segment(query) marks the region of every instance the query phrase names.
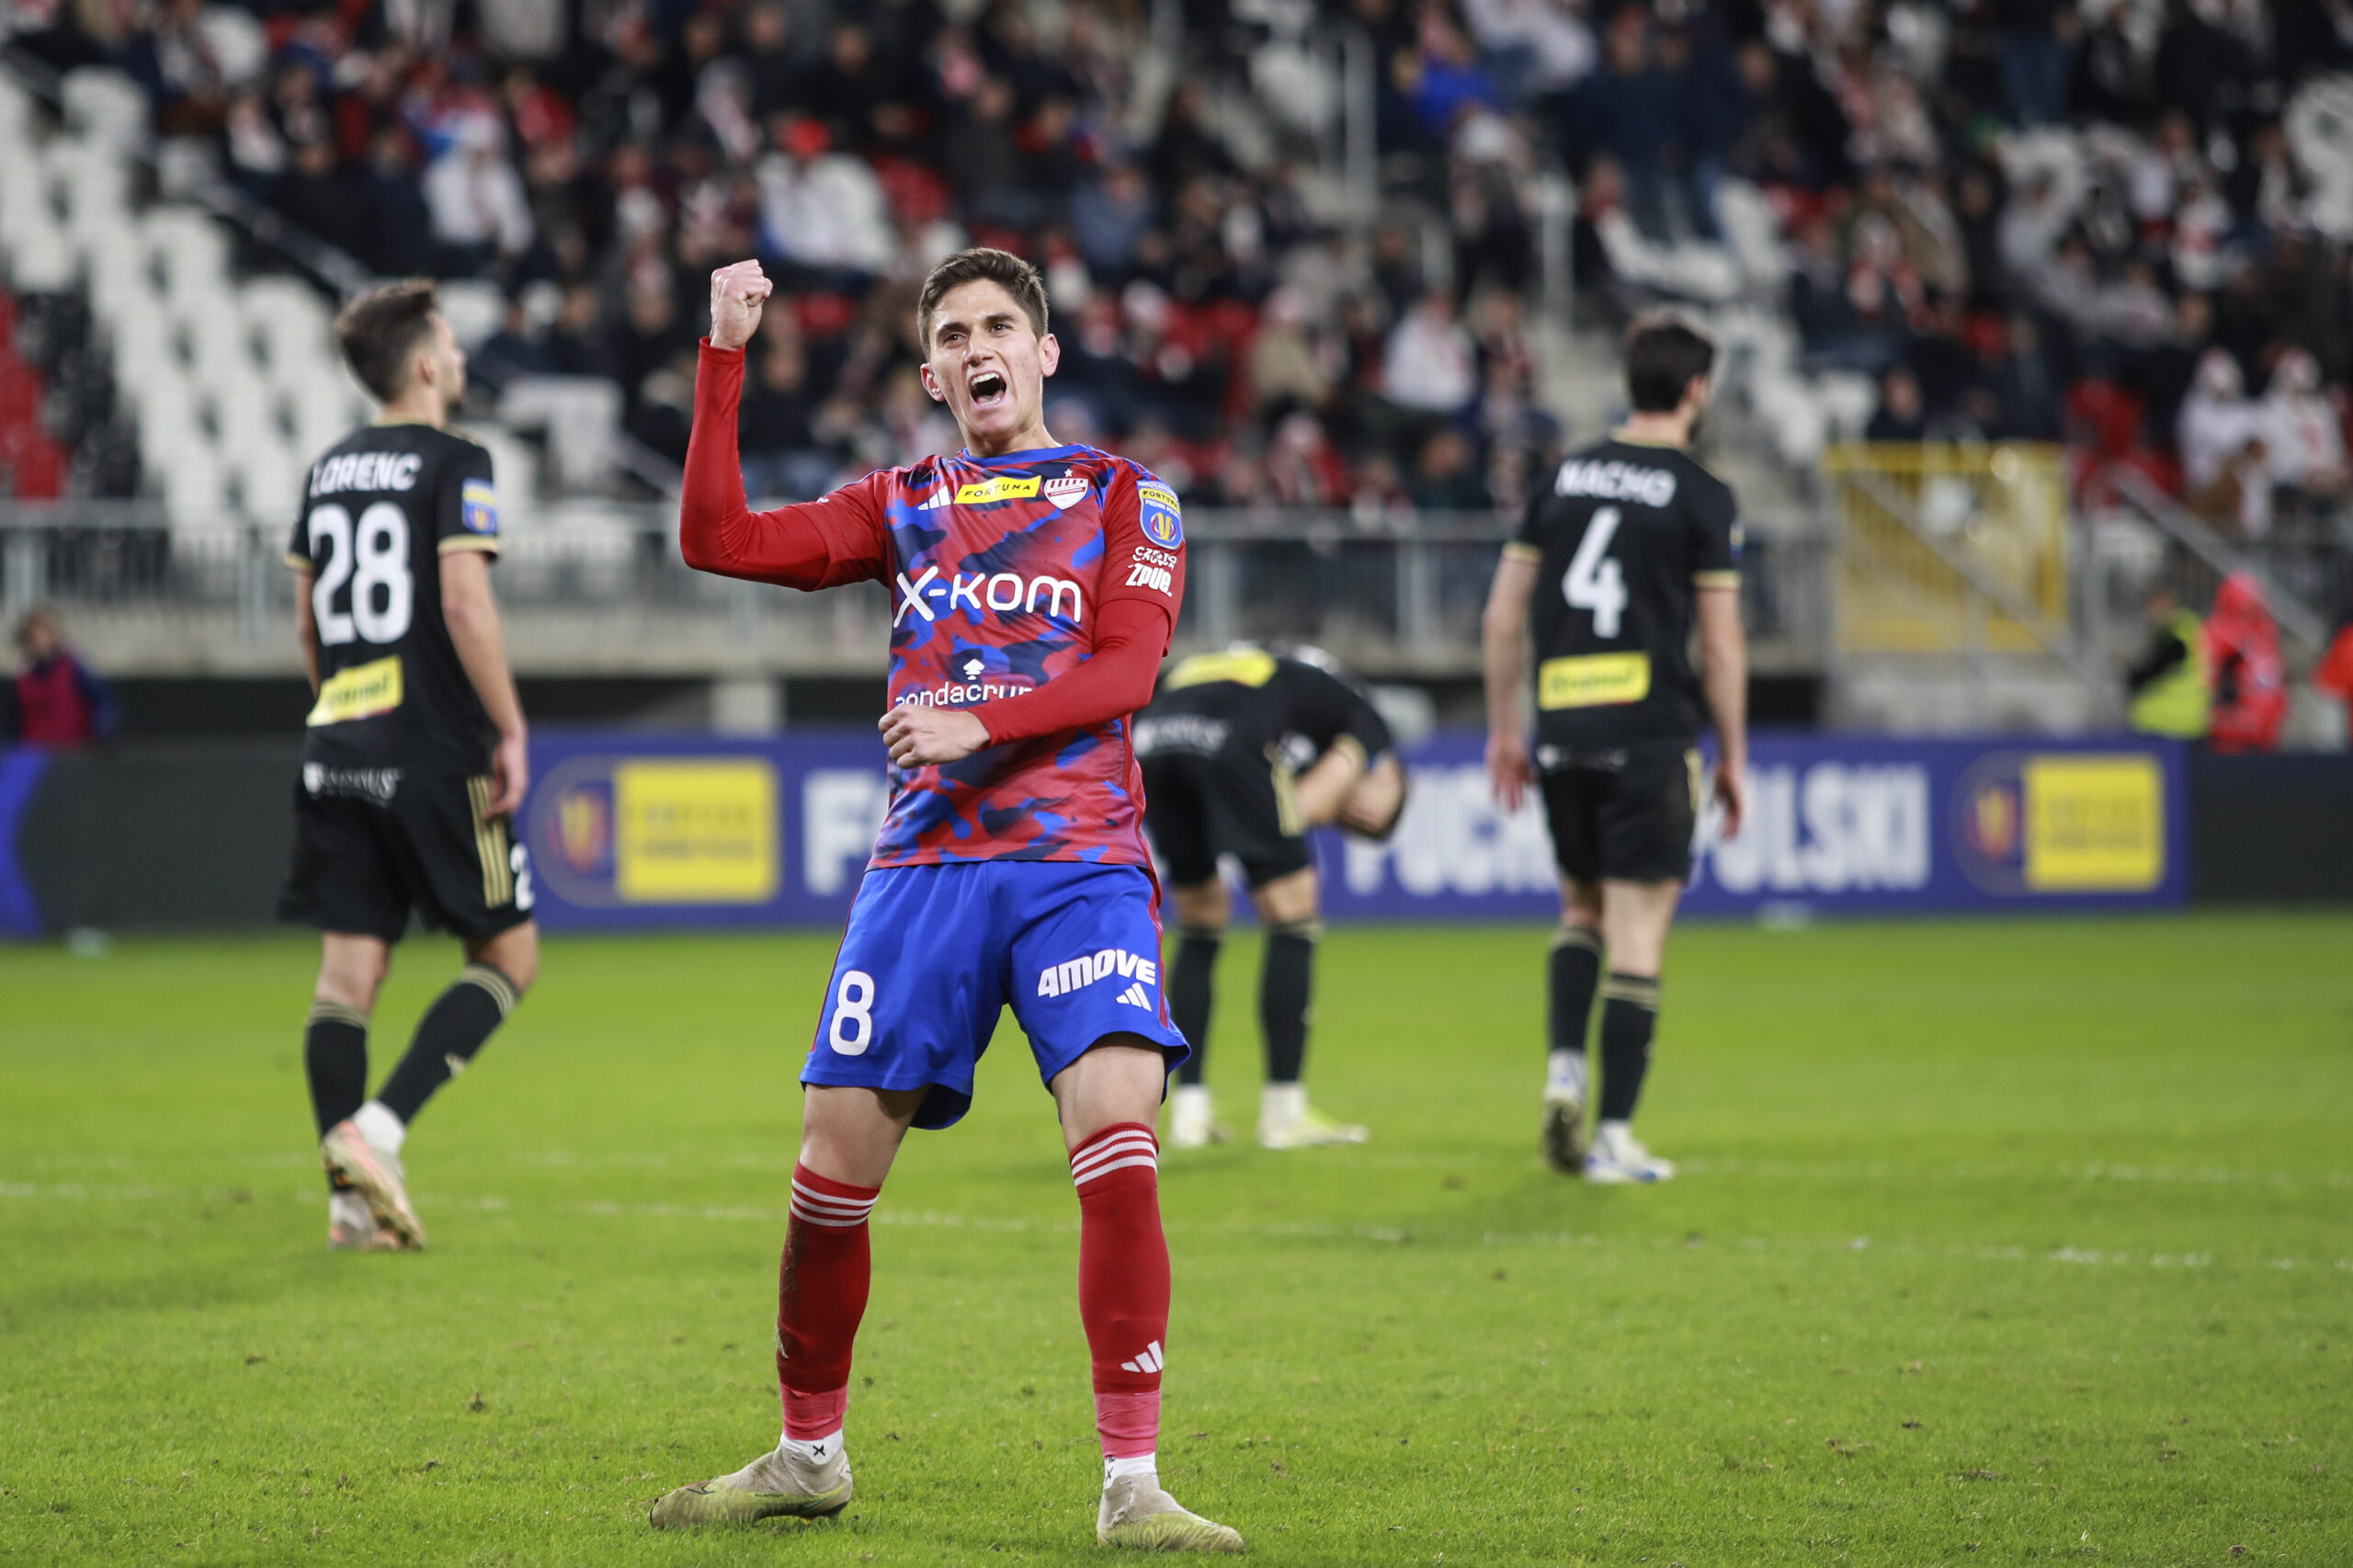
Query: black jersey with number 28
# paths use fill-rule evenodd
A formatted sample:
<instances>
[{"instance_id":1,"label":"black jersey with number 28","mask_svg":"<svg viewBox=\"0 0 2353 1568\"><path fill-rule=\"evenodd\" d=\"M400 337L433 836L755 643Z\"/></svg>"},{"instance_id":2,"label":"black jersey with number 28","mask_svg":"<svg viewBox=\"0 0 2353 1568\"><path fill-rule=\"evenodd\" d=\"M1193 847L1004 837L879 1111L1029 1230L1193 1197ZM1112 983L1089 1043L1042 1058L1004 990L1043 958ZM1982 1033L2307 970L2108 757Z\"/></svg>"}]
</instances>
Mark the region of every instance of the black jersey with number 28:
<instances>
[{"instance_id":1,"label":"black jersey with number 28","mask_svg":"<svg viewBox=\"0 0 2353 1568\"><path fill-rule=\"evenodd\" d=\"M1555 767L1571 756L1646 741L1696 742L1705 718L1704 698L1688 653L1698 586L1737 586L1742 532L1733 491L1681 449L1611 439L1569 456L1546 489L1532 498L1508 551L1540 564L1532 608L1540 766Z\"/></svg>"},{"instance_id":2,"label":"black jersey with number 28","mask_svg":"<svg viewBox=\"0 0 2353 1568\"><path fill-rule=\"evenodd\" d=\"M362 426L315 460L290 547L289 564L309 574L320 690L309 718L305 761L336 767L397 767L416 773L470 775L484 771L497 735L461 664L443 618L440 558L458 550L496 554L500 540L490 454L472 441L424 425L393 424Z\"/></svg>"}]
</instances>

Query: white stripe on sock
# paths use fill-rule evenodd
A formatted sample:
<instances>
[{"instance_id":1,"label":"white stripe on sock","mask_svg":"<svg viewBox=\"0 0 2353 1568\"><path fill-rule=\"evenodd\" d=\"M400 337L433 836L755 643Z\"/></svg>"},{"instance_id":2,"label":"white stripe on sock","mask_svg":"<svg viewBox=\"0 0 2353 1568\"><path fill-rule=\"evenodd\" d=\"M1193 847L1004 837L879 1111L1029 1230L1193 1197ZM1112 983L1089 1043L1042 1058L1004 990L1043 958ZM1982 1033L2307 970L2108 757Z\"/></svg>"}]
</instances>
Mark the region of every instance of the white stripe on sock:
<instances>
[{"instance_id":1,"label":"white stripe on sock","mask_svg":"<svg viewBox=\"0 0 2353 1568\"><path fill-rule=\"evenodd\" d=\"M1074 1183L1081 1184L1110 1170L1135 1165L1150 1165L1156 1168L1156 1143L1150 1133L1139 1131L1116 1136L1086 1149L1073 1156L1071 1164Z\"/></svg>"}]
</instances>

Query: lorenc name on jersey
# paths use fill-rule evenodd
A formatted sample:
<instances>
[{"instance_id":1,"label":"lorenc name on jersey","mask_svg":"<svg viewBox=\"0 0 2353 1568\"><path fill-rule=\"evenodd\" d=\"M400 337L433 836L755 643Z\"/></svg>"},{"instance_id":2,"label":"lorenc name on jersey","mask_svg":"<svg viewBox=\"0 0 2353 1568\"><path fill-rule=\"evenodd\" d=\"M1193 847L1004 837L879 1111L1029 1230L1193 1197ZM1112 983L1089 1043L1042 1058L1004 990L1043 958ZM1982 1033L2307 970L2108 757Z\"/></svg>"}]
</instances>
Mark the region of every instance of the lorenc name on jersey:
<instances>
[{"instance_id":1,"label":"lorenc name on jersey","mask_svg":"<svg viewBox=\"0 0 2353 1568\"><path fill-rule=\"evenodd\" d=\"M1122 949L1108 949L1041 969L1036 994L1044 998L1068 994L1113 976L1131 980L1143 986L1157 985L1158 962Z\"/></svg>"},{"instance_id":2,"label":"lorenc name on jersey","mask_svg":"<svg viewBox=\"0 0 2353 1568\"><path fill-rule=\"evenodd\" d=\"M1614 460L1597 461L1571 459L1563 463L1556 477L1555 494L1562 496L1587 496L1600 499L1631 501L1652 507L1665 507L1672 500L1677 485L1677 475L1667 471Z\"/></svg>"},{"instance_id":3,"label":"lorenc name on jersey","mask_svg":"<svg viewBox=\"0 0 2353 1568\"><path fill-rule=\"evenodd\" d=\"M309 494L315 496L347 491L380 492L390 491L404 492L414 488L424 460L419 453L366 452L338 456L322 462L313 469Z\"/></svg>"},{"instance_id":4,"label":"lorenc name on jersey","mask_svg":"<svg viewBox=\"0 0 2353 1568\"><path fill-rule=\"evenodd\" d=\"M911 582L904 571L896 574L901 601L892 621L895 629L912 609L926 623L938 619L932 601L946 599L945 610L952 614L961 603L976 614L984 609L1004 613L1024 610L1038 614L1041 598L1046 615L1062 615L1065 593L1069 603L1067 619L1074 624L1084 624L1084 593L1079 584L1061 577L1039 576L1026 580L1013 573L955 574L941 582L939 569L935 564Z\"/></svg>"}]
</instances>

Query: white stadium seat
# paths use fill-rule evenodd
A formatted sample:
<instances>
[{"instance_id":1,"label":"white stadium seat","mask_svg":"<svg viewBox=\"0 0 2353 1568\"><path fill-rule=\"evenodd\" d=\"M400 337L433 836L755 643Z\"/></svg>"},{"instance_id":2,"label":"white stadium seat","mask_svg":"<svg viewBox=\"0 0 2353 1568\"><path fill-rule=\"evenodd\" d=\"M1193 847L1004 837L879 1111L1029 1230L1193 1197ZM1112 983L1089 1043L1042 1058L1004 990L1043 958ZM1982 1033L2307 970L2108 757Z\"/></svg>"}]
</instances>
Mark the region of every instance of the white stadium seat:
<instances>
[{"instance_id":1,"label":"white stadium seat","mask_svg":"<svg viewBox=\"0 0 2353 1568\"><path fill-rule=\"evenodd\" d=\"M222 475L210 446L191 440L172 450L164 460L147 460L146 466L151 483L165 501L167 517L176 532L188 532L218 526L227 511L222 492Z\"/></svg>"},{"instance_id":2,"label":"white stadium seat","mask_svg":"<svg viewBox=\"0 0 2353 1568\"><path fill-rule=\"evenodd\" d=\"M132 153L145 148L149 138L150 110L146 96L137 82L123 73L101 67L81 67L66 74L63 85L63 109L68 126L120 151Z\"/></svg>"},{"instance_id":3,"label":"white stadium seat","mask_svg":"<svg viewBox=\"0 0 2353 1568\"><path fill-rule=\"evenodd\" d=\"M495 284L475 279L450 279L442 281L437 290L442 313L462 347L470 351L494 334L505 322L506 308L506 295Z\"/></svg>"}]
</instances>

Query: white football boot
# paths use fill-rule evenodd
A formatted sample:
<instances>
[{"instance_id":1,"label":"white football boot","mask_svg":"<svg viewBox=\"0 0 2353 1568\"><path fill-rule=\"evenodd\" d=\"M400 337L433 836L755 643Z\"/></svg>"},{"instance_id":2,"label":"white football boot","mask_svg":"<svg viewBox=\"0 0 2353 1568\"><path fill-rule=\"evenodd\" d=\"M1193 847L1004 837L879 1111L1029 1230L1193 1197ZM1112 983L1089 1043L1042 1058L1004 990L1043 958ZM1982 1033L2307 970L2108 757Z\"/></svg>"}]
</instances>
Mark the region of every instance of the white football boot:
<instances>
[{"instance_id":1,"label":"white football boot","mask_svg":"<svg viewBox=\"0 0 2353 1568\"><path fill-rule=\"evenodd\" d=\"M1279 1151L1334 1145L1361 1144L1370 1139L1370 1131L1365 1126L1341 1123L1309 1107L1302 1084L1267 1084L1262 1090L1262 1105L1256 1139L1262 1148Z\"/></svg>"},{"instance_id":2,"label":"white football boot","mask_svg":"<svg viewBox=\"0 0 2353 1568\"><path fill-rule=\"evenodd\" d=\"M1230 1527L1199 1517L1184 1508L1150 1476L1115 1478L1106 1483L1098 1509L1097 1538L1100 1544L1119 1548L1160 1551L1241 1552L1245 1549L1242 1537Z\"/></svg>"},{"instance_id":3,"label":"white football boot","mask_svg":"<svg viewBox=\"0 0 2353 1568\"><path fill-rule=\"evenodd\" d=\"M330 1175L359 1193L379 1222L394 1233L404 1248L422 1248L426 1244L427 1235L405 1191L404 1168L397 1153L377 1148L364 1134L356 1119L347 1119L329 1130L321 1142L322 1159Z\"/></svg>"},{"instance_id":4,"label":"white football boot","mask_svg":"<svg viewBox=\"0 0 2353 1568\"><path fill-rule=\"evenodd\" d=\"M824 1519L839 1513L853 1497L852 1478L844 1443L836 1437L818 1445L783 1443L733 1473L673 1490L654 1504L648 1521L656 1528L744 1524L779 1516Z\"/></svg>"},{"instance_id":5,"label":"white football boot","mask_svg":"<svg viewBox=\"0 0 2353 1568\"><path fill-rule=\"evenodd\" d=\"M1551 1053L1543 1094L1541 1142L1546 1160L1556 1170L1572 1176L1585 1174L1587 1151L1586 1119L1586 1058L1579 1052L1557 1051Z\"/></svg>"},{"instance_id":6,"label":"white football boot","mask_svg":"<svg viewBox=\"0 0 2353 1568\"><path fill-rule=\"evenodd\" d=\"M1672 1162L1654 1155L1632 1135L1627 1122L1603 1121L1597 1126L1584 1171L1586 1180L1605 1185L1657 1183L1673 1178L1677 1169Z\"/></svg>"},{"instance_id":7,"label":"white football boot","mask_svg":"<svg viewBox=\"0 0 2353 1568\"><path fill-rule=\"evenodd\" d=\"M1169 1102L1170 1132L1166 1146L1178 1150L1200 1149L1211 1143L1227 1142L1231 1131L1215 1121L1211 1093L1205 1085L1178 1085L1172 1090Z\"/></svg>"}]
</instances>

